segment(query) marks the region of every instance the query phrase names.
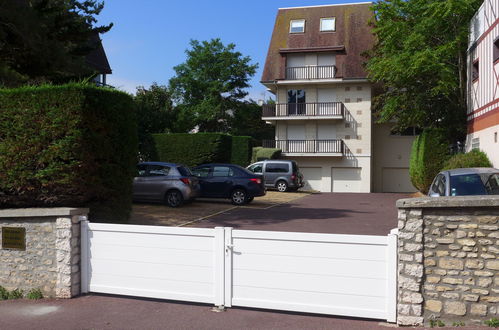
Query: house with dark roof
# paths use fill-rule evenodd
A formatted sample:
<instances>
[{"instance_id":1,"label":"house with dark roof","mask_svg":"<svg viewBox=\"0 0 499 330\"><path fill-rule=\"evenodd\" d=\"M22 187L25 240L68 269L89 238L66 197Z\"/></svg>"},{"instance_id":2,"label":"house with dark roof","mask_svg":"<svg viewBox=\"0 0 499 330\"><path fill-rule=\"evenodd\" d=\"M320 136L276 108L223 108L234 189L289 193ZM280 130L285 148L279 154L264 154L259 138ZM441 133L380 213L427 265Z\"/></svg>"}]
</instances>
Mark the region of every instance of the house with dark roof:
<instances>
[{"instance_id":1,"label":"house with dark roof","mask_svg":"<svg viewBox=\"0 0 499 330\"><path fill-rule=\"evenodd\" d=\"M86 62L91 68L95 70L96 74L93 80L97 85L102 86L106 86L107 84L106 75L113 74L109 63L99 35L97 32L91 38L90 42L94 49L86 56Z\"/></svg>"},{"instance_id":2,"label":"house with dark roof","mask_svg":"<svg viewBox=\"0 0 499 330\"><path fill-rule=\"evenodd\" d=\"M305 178L307 188L325 192L410 192L415 190L410 182L408 172L410 151L415 132L411 131L404 134L393 134L390 124L375 124L371 112L373 89L362 64L366 61L362 54L371 48L375 40L368 22L372 18L371 3L348 4L283 8L278 10L261 81L276 98L275 104L263 105L262 119L275 125L275 139L263 141L263 146L282 149L283 158L296 160Z\"/></svg>"}]
</instances>

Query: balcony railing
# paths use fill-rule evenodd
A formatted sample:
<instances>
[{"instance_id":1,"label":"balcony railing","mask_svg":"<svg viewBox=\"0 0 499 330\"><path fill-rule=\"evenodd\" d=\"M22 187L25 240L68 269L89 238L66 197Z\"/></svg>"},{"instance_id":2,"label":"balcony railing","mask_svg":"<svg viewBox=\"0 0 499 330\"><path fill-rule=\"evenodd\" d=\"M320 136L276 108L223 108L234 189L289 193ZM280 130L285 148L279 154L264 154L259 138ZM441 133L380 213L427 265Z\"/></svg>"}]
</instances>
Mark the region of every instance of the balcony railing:
<instances>
[{"instance_id":1,"label":"balcony railing","mask_svg":"<svg viewBox=\"0 0 499 330\"><path fill-rule=\"evenodd\" d=\"M342 140L338 140L333 140L263 140L263 147L268 148L276 148L281 149L283 153L331 153L344 154L344 144Z\"/></svg>"},{"instance_id":2,"label":"balcony railing","mask_svg":"<svg viewBox=\"0 0 499 330\"><path fill-rule=\"evenodd\" d=\"M298 116L332 116L344 118L344 104L341 102L318 102L316 103L289 103L267 104L263 104L262 117L275 117Z\"/></svg>"},{"instance_id":3,"label":"balcony railing","mask_svg":"<svg viewBox=\"0 0 499 330\"><path fill-rule=\"evenodd\" d=\"M286 79L289 80L318 79L326 79L335 78L337 69L335 65L328 65L326 66L313 66L291 67L286 67Z\"/></svg>"}]
</instances>

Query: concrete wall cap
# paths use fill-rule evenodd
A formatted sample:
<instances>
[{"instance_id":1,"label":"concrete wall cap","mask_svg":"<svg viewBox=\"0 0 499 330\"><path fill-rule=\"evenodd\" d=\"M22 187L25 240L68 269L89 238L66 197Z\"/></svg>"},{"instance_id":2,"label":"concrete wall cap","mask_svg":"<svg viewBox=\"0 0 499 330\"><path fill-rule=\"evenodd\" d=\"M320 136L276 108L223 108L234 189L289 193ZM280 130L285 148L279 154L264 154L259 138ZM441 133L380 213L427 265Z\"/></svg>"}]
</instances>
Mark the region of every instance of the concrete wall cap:
<instances>
[{"instance_id":1,"label":"concrete wall cap","mask_svg":"<svg viewBox=\"0 0 499 330\"><path fill-rule=\"evenodd\" d=\"M28 208L10 209L6 209L0 210L0 218L11 218L34 217L49 217L66 216L87 215L90 209L86 208L81 208L59 207L53 208Z\"/></svg>"},{"instance_id":2,"label":"concrete wall cap","mask_svg":"<svg viewBox=\"0 0 499 330\"><path fill-rule=\"evenodd\" d=\"M499 195L495 195L493 196L490 195L486 196L465 196L443 197L426 197L402 199L398 200L396 203L397 208L432 208L475 207L499 207Z\"/></svg>"}]
</instances>

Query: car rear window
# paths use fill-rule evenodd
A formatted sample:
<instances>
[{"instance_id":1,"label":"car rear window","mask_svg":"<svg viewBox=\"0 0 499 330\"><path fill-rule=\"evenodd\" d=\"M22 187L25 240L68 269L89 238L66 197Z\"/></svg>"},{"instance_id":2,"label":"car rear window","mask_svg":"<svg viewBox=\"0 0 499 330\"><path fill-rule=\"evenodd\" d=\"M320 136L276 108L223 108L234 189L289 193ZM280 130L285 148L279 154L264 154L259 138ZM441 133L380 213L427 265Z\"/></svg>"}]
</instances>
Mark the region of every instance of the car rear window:
<instances>
[{"instance_id":1,"label":"car rear window","mask_svg":"<svg viewBox=\"0 0 499 330\"><path fill-rule=\"evenodd\" d=\"M182 166L180 166L177 168L179 172L182 176L192 176L192 174L189 168Z\"/></svg>"},{"instance_id":2,"label":"car rear window","mask_svg":"<svg viewBox=\"0 0 499 330\"><path fill-rule=\"evenodd\" d=\"M297 173L299 170L298 164L297 163L293 161L292 164L293 169L293 173Z\"/></svg>"},{"instance_id":3,"label":"car rear window","mask_svg":"<svg viewBox=\"0 0 499 330\"><path fill-rule=\"evenodd\" d=\"M265 171L269 173L288 173L289 171L289 164L285 163L268 163L267 162Z\"/></svg>"},{"instance_id":4,"label":"car rear window","mask_svg":"<svg viewBox=\"0 0 499 330\"><path fill-rule=\"evenodd\" d=\"M450 176L450 181L451 195L455 196L472 195L487 195L488 193L483 182L481 178L478 174L468 174L464 175L456 175Z\"/></svg>"}]
</instances>

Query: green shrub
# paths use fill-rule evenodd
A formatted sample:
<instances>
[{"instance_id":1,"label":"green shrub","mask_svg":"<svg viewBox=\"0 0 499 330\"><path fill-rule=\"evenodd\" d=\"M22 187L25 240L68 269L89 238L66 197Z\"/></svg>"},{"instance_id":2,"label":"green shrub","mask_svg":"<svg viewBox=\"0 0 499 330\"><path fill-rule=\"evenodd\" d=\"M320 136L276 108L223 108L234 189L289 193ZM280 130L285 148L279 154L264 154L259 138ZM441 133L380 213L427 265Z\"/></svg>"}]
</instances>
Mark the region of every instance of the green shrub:
<instances>
[{"instance_id":1,"label":"green shrub","mask_svg":"<svg viewBox=\"0 0 499 330\"><path fill-rule=\"evenodd\" d=\"M0 286L0 300L7 300L9 296L9 294L8 290L7 290L2 286Z\"/></svg>"},{"instance_id":2,"label":"green shrub","mask_svg":"<svg viewBox=\"0 0 499 330\"><path fill-rule=\"evenodd\" d=\"M492 167L492 164L485 153L479 150L472 150L467 153L460 153L453 156L445 162L443 169L444 170L458 168L462 168L485 167Z\"/></svg>"},{"instance_id":3,"label":"green shrub","mask_svg":"<svg viewBox=\"0 0 499 330\"><path fill-rule=\"evenodd\" d=\"M8 293L8 299L12 300L15 299L22 299L24 295L24 291L16 288Z\"/></svg>"},{"instance_id":4,"label":"green shrub","mask_svg":"<svg viewBox=\"0 0 499 330\"><path fill-rule=\"evenodd\" d=\"M231 136L219 133L208 133L186 134L188 133L168 134L153 134L156 148L157 160L166 162L170 162L184 164L188 166L194 166L206 163L229 163L231 160L231 153L232 141Z\"/></svg>"},{"instance_id":5,"label":"green shrub","mask_svg":"<svg viewBox=\"0 0 499 330\"><path fill-rule=\"evenodd\" d=\"M495 328L499 327L499 319L495 318L491 318L490 320L486 320L485 323L487 326L491 327L495 327Z\"/></svg>"},{"instance_id":6,"label":"green shrub","mask_svg":"<svg viewBox=\"0 0 499 330\"><path fill-rule=\"evenodd\" d=\"M134 174L137 154L137 133L133 100L128 94L110 89L81 84L70 84L59 86L25 87L7 90L0 90L0 208L9 207L53 207L57 206L80 207L90 207L90 219L95 221L114 222L123 222L128 217L131 207L131 185Z\"/></svg>"},{"instance_id":7,"label":"green shrub","mask_svg":"<svg viewBox=\"0 0 499 330\"><path fill-rule=\"evenodd\" d=\"M252 162L254 162L267 159L279 159L281 156L281 149L272 148L255 147L253 150Z\"/></svg>"},{"instance_id":8,"label":"green shrub","mask_svg":"<svg viewBox=\"0 0 499 330\"><path fill-rule=\"evenodd\" d=\"M449 158L449 147L443 131L436 129L427 129L420 135L413 142L410 160L410 169L409 171L412 184L420 191L426 194L435 176L441 169L443 165Z\"/></svg>"},{"instance_id":9,"label":"green shrub","mask_svg":"<svg viewBox=\"0 0 499 330\"><path fill-rule=\"evenodd\" d=\"M232 136L231 159L231 163L239 165L245 167L250 164L251 156L251 152L252 138L248 136Z\"/></svg>"},{"instance_id":10,"label":"green shrub","mask_svg":"<svg viewBox=\"0 0 499 330\"><path fill-rule=\"evenodd\" d=\"M41 299L43 298L43 294L40 289L32 289L28 292L27 297L29 299L36 300Z\"/></svg>"}]
</instances>

